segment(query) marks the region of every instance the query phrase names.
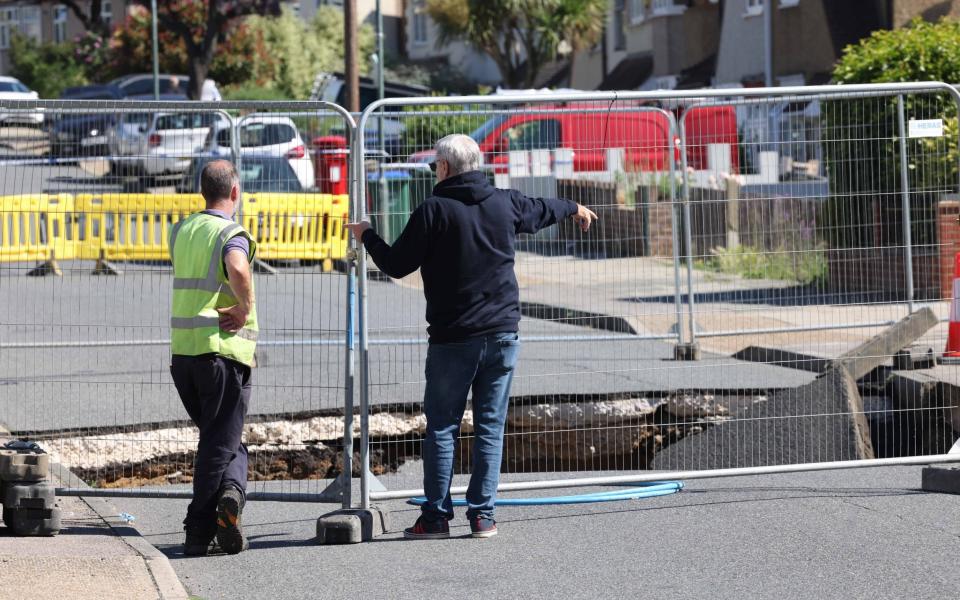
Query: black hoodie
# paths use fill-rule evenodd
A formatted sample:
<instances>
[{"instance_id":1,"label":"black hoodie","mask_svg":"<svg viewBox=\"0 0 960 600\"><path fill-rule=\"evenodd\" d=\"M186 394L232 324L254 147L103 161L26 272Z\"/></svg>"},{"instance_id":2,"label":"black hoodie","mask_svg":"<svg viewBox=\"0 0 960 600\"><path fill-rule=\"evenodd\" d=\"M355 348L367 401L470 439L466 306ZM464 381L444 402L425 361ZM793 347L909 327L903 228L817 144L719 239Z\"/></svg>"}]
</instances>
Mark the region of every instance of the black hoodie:
<instances>
[{"instance_id":1,"label":"black hoodie","mask_svg":"<svg viewBox=\"0 0 960 600\"><path fill-rule=\"evenodd\" d=\"M432 196L413 212L404 230L392 247L371 229L365 232L362 239L368 252L381 271L393 278L401 278L420 268L427 302L426 314L430 343L446 343L486 334L516 332L520 318L519 291L514 271L515 241L519 233L534 233L576 213L578 205L570 200L529 198L516 191L498 189L489 184L485 175L477 170L445 179L434 187Z\"/></svg>"}]
</instances>

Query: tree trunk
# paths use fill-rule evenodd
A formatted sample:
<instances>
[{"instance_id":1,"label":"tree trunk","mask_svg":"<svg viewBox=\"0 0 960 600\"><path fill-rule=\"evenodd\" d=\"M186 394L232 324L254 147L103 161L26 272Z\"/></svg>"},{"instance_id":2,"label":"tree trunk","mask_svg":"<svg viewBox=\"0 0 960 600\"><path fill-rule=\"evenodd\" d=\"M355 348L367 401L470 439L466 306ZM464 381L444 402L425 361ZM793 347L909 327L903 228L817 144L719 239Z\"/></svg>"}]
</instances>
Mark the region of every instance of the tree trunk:
<instances>
[{"instance_id":1,"label":"tree trunk","mask_svg":"<svg viewBox=\"0 0 960 600\"><path fill-rule=\"evenodd\" d=\"M204 54L195 56L191 56L189 66L189 75L190 79L187 88L187 97L192 100L200 100L202 97L202 87L209 73L210 65L208 61L204 60Z\"/></svg>"}]
</instances>

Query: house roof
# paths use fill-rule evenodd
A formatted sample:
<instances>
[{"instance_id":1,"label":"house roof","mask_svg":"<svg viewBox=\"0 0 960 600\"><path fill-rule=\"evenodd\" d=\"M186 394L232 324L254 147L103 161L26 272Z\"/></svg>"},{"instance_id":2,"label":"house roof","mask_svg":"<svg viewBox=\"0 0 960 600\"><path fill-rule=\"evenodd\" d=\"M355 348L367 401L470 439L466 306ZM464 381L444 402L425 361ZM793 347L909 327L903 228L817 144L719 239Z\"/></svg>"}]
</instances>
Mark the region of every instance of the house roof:
<instances>
[{"instance_id":1,"label":"house roof","mask_svg":"<svg viewBox=\"0 0 960 600\"><path fill-rule=\"evenodd\" d=\"M712 80L716 72L717 54L716 52L701 61L682 70L678 78L676 89L696 89L708 87L712 86Z\"/></svg>"},{"instance_id":2,"label":"house roof","mask_svg":"<svg viewBox=\"0 0 960 600\"><path fill-rule=\"evenodd\" d=\"M652 74L654 66L654 59L652 53L645 52L630 54L620 61L612 71L608 73L597 90L631 90L639 88Z\"/></svg>"}]
</instances>

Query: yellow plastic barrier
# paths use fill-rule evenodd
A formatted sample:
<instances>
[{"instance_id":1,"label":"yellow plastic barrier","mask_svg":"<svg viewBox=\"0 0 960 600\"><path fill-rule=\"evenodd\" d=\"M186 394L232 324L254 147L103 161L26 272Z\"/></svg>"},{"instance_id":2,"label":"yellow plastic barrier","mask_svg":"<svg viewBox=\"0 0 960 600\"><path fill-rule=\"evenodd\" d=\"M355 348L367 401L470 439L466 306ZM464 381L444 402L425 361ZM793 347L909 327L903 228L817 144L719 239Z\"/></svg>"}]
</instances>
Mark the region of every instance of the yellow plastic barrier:
<instances>
[{"instance_id":1,"label":"yellow plastic barrier","mask_svg":"<svg viewBox=\"0 0 960 600\"><path fill-rule=\"evenodd\" d=\"M80 194L75 197L75 211L82 216L78 220L80 244L78 257L84 259L129 260L169 260L168 237L170 227L184 217L203 209L204 203L199 194L136 194L108 193L104 194Z\"/></svg>"},{"instance_id":2,"label":"yellow plastic barrier","mask_svg":"<svg viewBox=\"0 0 960 600\"><path fill-rule=\"evenodd\" d=\"M258 257L267 260L279 260L298 259L324 261L324 268L329 269L333 259L340 259L346 256L347 244L345 224L349 214L349 196L343 195L300 193L253 193L245 195L242 211L241 223L258 243Z\"/></svg>"},{"instance_id":3,"label":"yellow plastic barrier","mask_svg":"<svg viewBox=\"0 0 960 600\"><path fill-rule=\"evenodd\" d=\"M50 195L46 194L26 194L18 195L0 196L0 262L39 261L50 261L51 269L56 270L55 261L76 258L79 245L72 225L75 221L73 197L69 194Z\"/></svg>"},{"instance_id":4,"label":"yellow plastic barrier","mask_svg":"<svg viewBox=\"0 0 960 600\"><path fill-rule=\"evenodd\" d=\"M0 261L51 261L49 271L57 272L55 260L82 259L104 261L143 260L169 260L167 237L173 224L204 207L203 199L198 194L80 194L0 196ZM245 193L241 222L258 243L258 258L266 260L284 260L297 259L322 261L325 269L331 268L332 260L345 258L347 249L347 233L345 227L349 212L349 197L345 195L294 193Z\"/></svg>"}]
</instances>

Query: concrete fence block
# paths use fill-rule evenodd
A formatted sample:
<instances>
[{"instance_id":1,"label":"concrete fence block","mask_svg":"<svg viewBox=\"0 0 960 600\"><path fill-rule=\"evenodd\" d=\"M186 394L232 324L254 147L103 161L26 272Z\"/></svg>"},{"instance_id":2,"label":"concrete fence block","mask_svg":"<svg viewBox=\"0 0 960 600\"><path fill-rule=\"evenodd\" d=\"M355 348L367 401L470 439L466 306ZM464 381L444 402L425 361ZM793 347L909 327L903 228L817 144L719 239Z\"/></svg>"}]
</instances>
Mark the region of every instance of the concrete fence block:
<instances>
[{"instance_id":1,"label":"concrete fence block","mask_svg":"<svg viewBox=\"0 0 960 600\"><path fill-rule=\"evenodd\" d=\"M3 508L4 524L17 536L53 536L58 534L61 528L61 510L58 506L47 509L21 508L13 509Z\"/></svg>"},{"instance_id":2,"label":"concrete fence block","mask_svg":"<svg viewBox=\"0 0 960 600\"><path fill-rule=\"evenodd\" d=\"M54 484L47 482L28 483L24 482L11 482L4 485L4 494L0 498L5 509L16 509L20 508L37 509L50 509L54 507L56 498Z\"/></svg>"},{"instance_id":3,"label":"concrete fence block","mask_svg":"<svg viewBox=\"0 0 960 600\"><path fill-rule=\"evenodd\" d=\"M48 454L23 454L10 451L1 451L0 456L0 479L9 482L18 482L25 481L30 482L41 481L47 479L50 467L50 459Z\"/></svg>"}]
</instances>

